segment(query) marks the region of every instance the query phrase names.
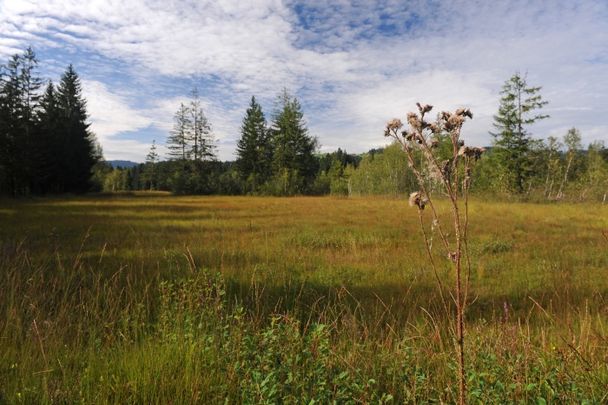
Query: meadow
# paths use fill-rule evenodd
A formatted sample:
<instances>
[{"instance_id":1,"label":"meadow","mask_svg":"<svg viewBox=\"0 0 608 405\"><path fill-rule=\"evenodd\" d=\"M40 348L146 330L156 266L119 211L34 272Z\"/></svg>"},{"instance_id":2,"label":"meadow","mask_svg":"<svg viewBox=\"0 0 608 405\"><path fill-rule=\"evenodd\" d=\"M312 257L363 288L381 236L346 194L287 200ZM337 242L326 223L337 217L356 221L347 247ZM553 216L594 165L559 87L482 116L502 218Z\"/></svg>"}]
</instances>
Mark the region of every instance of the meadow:
<instances>
[{"instance_id":1,"label":"meadow","mask_svg":"<svg viewBox=\"0 0 608 405\"><path fill-rule=\"evenodd\" d=\"M402 199L311 197L178 197L156 193L0 201L0 403L452 403L456 399L454 345L420 233L417 213ZM539 204L472 200L470 210L469 249L473 258L467 314L467 374L470 403L608 403L608 206L597 204ZM449 282L452 276L447 261L439 267L440 278Z\"/></svg>"}]
</instances>

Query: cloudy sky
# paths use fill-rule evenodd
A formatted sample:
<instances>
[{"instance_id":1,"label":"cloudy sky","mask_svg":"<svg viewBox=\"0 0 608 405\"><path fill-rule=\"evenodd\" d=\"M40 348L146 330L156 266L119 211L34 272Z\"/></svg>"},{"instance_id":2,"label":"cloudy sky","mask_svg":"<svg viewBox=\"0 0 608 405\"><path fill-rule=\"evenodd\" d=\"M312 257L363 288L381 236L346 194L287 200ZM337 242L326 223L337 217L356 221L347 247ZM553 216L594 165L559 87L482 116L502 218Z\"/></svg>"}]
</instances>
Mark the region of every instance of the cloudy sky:
<instances>
[{"instance_id":1,"label":"cloudy sky","mask_svg":"<svg viewBox=\"0 0 608 405\"><path fill-rule=\"evenodd\" d=\"M465 126L465 136L472 144L489 145L492 116L497 110L500 87L516 70L527 75L528 84L542 86L542 94L550 103L545 110L552 117L530 129L536 137L561 136L573 125L581 130L584 143L608 138L608 0L572 1L474 1L290 1L268 0L247 1L113 0L0 0L0 60L31 45L39 56L42 76L56 80L70 62L81 75L93 129L103 146L106 158L142 161L153 139L162 145L172 124L173 113L195 85L200 89L206 113L218 138L220 159L234 159L234 148L243 114L252 94L260 100L268 117L272 114L276 95L284 86L300 99L311 134L318 138L323 152L340 148L359 153L384 144L383 127L388 118L404 117L417 101L433 104L438 110L467 106L474 112L476 118Z\"/></svg>"}]
</instances>

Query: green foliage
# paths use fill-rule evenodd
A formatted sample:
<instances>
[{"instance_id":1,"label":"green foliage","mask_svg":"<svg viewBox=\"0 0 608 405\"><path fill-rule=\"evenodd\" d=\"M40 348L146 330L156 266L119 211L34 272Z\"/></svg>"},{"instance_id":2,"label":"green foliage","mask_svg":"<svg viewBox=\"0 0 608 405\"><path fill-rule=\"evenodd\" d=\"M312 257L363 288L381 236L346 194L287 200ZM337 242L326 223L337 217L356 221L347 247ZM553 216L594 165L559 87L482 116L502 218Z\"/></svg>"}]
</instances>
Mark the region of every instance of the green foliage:
<instances>
[{"instance_id":1,"label":"green foliage","mask_svg":"<svg viewBox=\"0 0 608 405\"><path fill-rule=\"evenodd\" d=\"M158 172L157 165L159 161L159 156L156 150L156 145L155 140L153 140L149 153L147 154L144 169L142 175L142 188L152 190L156 190L158 186Z\"/></svg>"},{"instance_id":2,"label":"green foliage","mask_svg":"<svg viewBox=\"0 0 608 405\"><path fill-rule=\"evenodd\" d=\"M192 92L192 98L188 110L190 117L189 122L191 126L188 135L191 148L189 152L190 157L195 161L203 161L214 160L216 157L216 150L215 139L211 130L211 125L206 117L202 108L198 89L194 88Z\"/></svg>"},{"instance_id":3,"label":"green foliage","mask_svg":"<svg viewBox=\"0 0 608 405\"><path fill-rule=\"evenodd\" d=\"M246 112L241 129L241 137L237 144L237 159L236 163L240 176L244 181L246 190L250 192L256 192L260 186L266 182L271 174L272 152L272 146L270 142L270 134L266 126L266 121L260 105L256 101L255 97L252 97L249 107Z\"/></svg>"},{"instance_id":4,"label":"green foliage","mask_svg":"<svg viewBox=\"0 0 608 405\"><path fill-rule=\"evenodd\" d=\"M273 154L273 177L270 182L268 189L283 195L304 194L313 182L318 169L318 165L314 155L318 143L314 137L309 136L303 117L303 113L299 101L284 90L278 101L278 108L275 113L270 131Z\"/></svg>"},{"instance_id":5,"label":"green foliage","mask_svg":"<svg viewBox=\"0 0 608 405\"><path fill-rule=\"evenodd\" d=\"M586 199L590 197L596 200L606 201L606 196L608 192L608 159L605 159L602 155L602 151L606 150L602 142L595 142L590 144L587 153L587 166L585 174L581 179L582 184L581 199Z\"/></svg>"},{"instance_id":6,"label":"green foliage","mask_svg":"<svg viewBox=\"0 0 608 405\"><path fill-rule=\"evenodd\" d=\"M216 156L215 151L216 147L215 140L211 131L211 126L206 117L202 108L198 90L195 88L192 93L192 98L189 104L181 103L179 108L174 115L174 124L166 142L169 155L171 159L175 160L201 162L215 160ZM184 166L175 166L179 168Z\"/></svg>"},{"instance_id":7,"label":"green foliage","mask_svg":"<svg viewBox=\"0 0 608 405\"><path fill-rule=\"evenodd\" d=\"M14 55L7 64L6 72L0 72L0 192L14 195L41 194L49 192L80 192L89 190L93 166L100 157L96 152L96 144L94 136L88 129L86 103L82 96L80 81L72 66L68 67L61 79L60 85L56 88L50 82L43 95L38 94L43 82L37 75L38 62L32 49L28 48L22 55Z\"/></svg>"},{"instance_id":8,"label":"green foliage","mask_svg":"<svg viewBox=\"0 0 608 405\"><path fill-rule=\"evenodd\" d=\"M190 159L190 131L192 123L190 119L190 112L187 106L183 103L181 103L179 108L174 115L174 125L166 142L169 156L173 159L185 161Z\"/></svg>"},{"instance_id":9,"label":"green foliage","mask_svg":"<svg viewBox=\"0 0 608 405\"><path fill-rule=\"evenodd\" d=\"M529 87L524 77L516 73L503 85L498 113L494 117L494 126L497 132L491 133L494 137L494 147L492 157L496 159L500 180L508 190L517 193L523 193L530 177L533 173L531 152L531 135L527 129L528 126L548 117L548 115L537 114L536 111L547 104L539 93L541 87Z\"/></svg>"},{"instance_id":10,"label":"green foliage","mask_svg":"<svg viewBox=\"0 0 608 405\"><path fill-rule=\"evenodd\" d=\"M413 174L407 165L407 160L403 151L399 145L395 143L378 153L364 155L357 169L351 171L349 180L352 194L357 195L367 195L371 194L388 195L394 196L407 194L416 188L416 182Z\"/></svg>"}]
</instances>

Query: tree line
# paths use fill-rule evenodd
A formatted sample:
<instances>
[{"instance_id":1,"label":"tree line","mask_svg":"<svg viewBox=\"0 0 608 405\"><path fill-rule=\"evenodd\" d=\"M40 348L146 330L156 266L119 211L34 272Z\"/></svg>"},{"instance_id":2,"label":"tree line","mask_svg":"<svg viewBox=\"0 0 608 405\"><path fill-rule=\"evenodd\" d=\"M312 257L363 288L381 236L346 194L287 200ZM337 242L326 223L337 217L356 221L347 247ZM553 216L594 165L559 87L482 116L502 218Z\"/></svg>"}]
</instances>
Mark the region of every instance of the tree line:
<instances>
[{"instance_id":1,"label":"tree line","mask_svg":"<svg viewBox=\"0 0 608 405\"><path fill-rule=\"evenodd\" d=\"M278 98L278 106L269 125L257 100L253 97L244 115L237 147L237 158L235 162L210 161L205 168L206 172L194 177L208 179L203 193L291 195L295 194L374 195L406 195L416 188L416 180L408 165L403 152L397 144L358 155L349 154L341 150L327 154L316 153L317 141L308 134L301 106L297 100L284 91ZM493 129L490 133L491 144L475 168L474 181L471 187L472 193L522 199L547 200L598 200L606 202L608 193L608 150L602 142L593 142L585 149L581 143L581 132L575 128L568 130L561 139L551 136L544 140L533 137L533 124L551 117L541 112L548 102L541 96L541 87L529 86L524 76L515 74L505 82L501 91L499 108L494 118ZM193 188L180 188L178 183L172 181L177 163L186 159L182 149L179 155L173 155L172 160L160 162L149 157L144 165L130 169L114 169L117 174L122 173L122 183L126 189L154 189L185 193L192 192ZM440 141L438 146L447 157L450 151L447 138L437 137ZM432 176L432 170L428 170L425 175ZM179 109L176 117L182 116Z\"/></svg>"},{"instance_id":2,"label":"tree line","mask_svg":"<svg viewBox=\"0 0 608 405\"><path fill-rule=\"evenodd\" d=\"M218 162L216 154L215 141L210 124L203 111L198 93L195 88L191 102L180 105L174 116L174 126L166 141L169 160L160 162L154 142L144 164L131 169L115 169L108 172L104 188L109 191L120 189L137 190L169 190L178 194L269 194L273 195L324 194L330 192L331 184L323 173L328 172L333 163L328 161L330 155L322 157L317 154L317 139L309 134L300 102L284 89L277 98L277 106L272 117L272 121L269 125L261 106L253 95L244 116L241 127L241 135L237 145L235 162ZM340 150L335 155L340 167L356 160Z\"/></svg>"},{"instance_id":3,"label":"tree line","mask_svg":"<svg viewBox=\"0 0 608 405\"><path fill-rule=\"evenodd\" d=\"M90 190L91 186L93 167L101 157L101 150L89 128L86 102L83 96L80 80L72 65L68 66L56 87L51 80L45 84L38 74L38 61L33 50L29 48L21 54L14 54L0 69L0 194L15 196L50 193L83 192Z\"/></svg>"},{"instance_id":4,"label":"tree line","mask_svg":"<svg viewBox=\"0 0 608 405\"><path fill-rule=\"evenodd\" d=\"M340 150L326 154L318 154L318 140L309 133L300 102L285 89L279 94L269 123L259 102L253 96L242 118L235 162L222 162L217 159L217 143L197 89L192 90L190 101L180 104L174 116L174 124L166 140L167 160L161 159L154 141L144 163L131 168L114 168L103 159L102 151L89 127L87 111L80 80L72 65L68 66L56 86L52 81L43 82L38 73L38 61L32 48L13 56L0 68L0 194L15 196L38 194L93 191L162 190L180 194L329 195L405 195L416 188L416 180L397 144L356 155ZM608 149L599 140L583 148L580 130L571 127L560 139L550 136L544 140L533 136L532 129L536 122L551 118L542 112L548 102L541 96L541 88L528 85L526 77L516 73L503 84L488 149L476 166L471 192L520 198L558 200L608 200ZM439 141L438 147L449 153L447 145ZM425 174L432 177L432 169Z\"/></svg>"},{"instance_id":5,"label":"tree line","mask_svg":"<svg viewBox=\"0 0 608 405\"><path fill-rule=\"evenodd\" d=\"M494 130L490 132L492 142L474 169L471 191L479 195L535 200L592 200L608 202L608 151L603 142L594 141L585 148L581 142L581 132L573 127L565 132L561 139L550 135L546 140L534 138L532 131L533 125L541 120L550 119L549 115L541 113L548 103L541 95L541 88L528 85L526 78L519 74L514 74L502 87L499 107L493 122ZM365 153L358 169L348 168L345 172L349 179L351 193L360 195L373 194L403 195L415 189L416 182L403 157L403 153L397 145L391 145L380 153ZM426 174L432 176L430 169Z\"/></svg>"}]
</instances>

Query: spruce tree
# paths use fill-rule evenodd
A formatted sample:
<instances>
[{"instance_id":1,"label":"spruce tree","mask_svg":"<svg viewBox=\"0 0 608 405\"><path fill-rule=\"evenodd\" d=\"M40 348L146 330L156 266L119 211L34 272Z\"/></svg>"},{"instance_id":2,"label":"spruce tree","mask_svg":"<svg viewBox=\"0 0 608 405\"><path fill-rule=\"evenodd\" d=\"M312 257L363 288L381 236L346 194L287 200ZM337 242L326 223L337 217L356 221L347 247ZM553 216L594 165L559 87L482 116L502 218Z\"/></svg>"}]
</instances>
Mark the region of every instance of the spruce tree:
<instances>
[{"instance_id":1,"label":"spruce tree","mask_svg":"<svg viewBox=\"0 0 608 405\"><path fill-rule=\"evenodd\" d=\"M261 106L257 102L253 96L246 112L241 128L241 137L237 143L237 169L241 179L248 182L248 187L250 191L254 191L269 178L271 170L272 151L265 118Z\"/></svg>"},{"instance_id":2,"label":"spruce tree","mask_svg":"<svg viewBox=\"0 0 608 405\"><path fill-rule=\"evenodd\" d=\"M179 108L174 115L174 125L167 140L168 155L172 159L185 161L189 159L191 155L190 130L191 126L190 111L188 107L182 103L181 103Z\"/></svg>"},{"instance_id":3,"label":"spruce tree","mask_svg":"<svg viewBox=\"0 0 608 405\"><path fill-rule=\"evenodd\" d=\"M0 89L0 178L2 189L7 193L14 195L18 194L22 180L20 174L20 153L19 148L21 129L21 113L23 112L21 91L20 72L22 61L21 55L15 54L9 60L1 76Z\"/></svg>"},{"instance_id":4,"label":"spruce tree","mask_svg":"<svg viewBox=\"0 0 608 405\"><path fill-rule=\"evenodd\" d=\"M59 105L57 94L53 83L49 82L44 93L40 99L40 106L37 116L38 121L35 151L36 168L37 176L37 184L36 191L42 193L63 191L58 188L61 183L61 175L60 171L63 164L61 161L63 151L61 145L60 129L61 121Z\"/></svg>"},{"instance_id":5,"label":"spruce tree","mask_svg":"<svg viewBox=\"0 0 608 405\"><path fill-rule=\"evenodd\" d=\"M193 89L189 110L190 114L190 124L189 135L191 142L191 158L196 161L202 161L213 160L215 157L215 141L212 134L210 124L203 111L197 87Z\"/></svg>"},{"instance_id":6,"label":"spruce tree","mask_svg":"<svg viewBox=\"0 0 608 405\"><path fill-rule=\"evenodd\" d=\"M290 96L285 89L279 97L279 108L275 114L274 120L271 129L273 152L273 170L275 176L281 184L281 193L286 194L304 193L314 180L317 170L317 162L314 156L317 145L316 139L310 136L304 120L301 106L297 99Z\"/></svg>"},{"instance_id":7,"label":"spruce tree","mask_svg":"<svg viewBox=\"0 0 608 405\"><path fill-rule=\"evenodd\" d=\"M531 135L527 129L528 126L542 119L548 118L548 115L543 115L536 112L547 104L539 93L542 87L528 87L525 78L516 73L503 85L498 113L494 117L494 125L496 132L491 133L494 137L494 149L492 153L501 171L501 175L508 190L518 193L523 193L526 182L531 174Z\"/></svg>"},{"instance_id":8,"label":"spruce tree","mask_svg":"<svg viewBox=\"0 0 608 405\"><path fill-rule=\"evenodd\" d=\"M90 180L92 173L92 169L97 159L95 151L95 136L89 131L88 115L86 109L86 102L83 97L80 79L71 64L62 76L57 91L58 104L61 121L58 137L58 141L61 147L60 174L60 190L72 192L84 192L90 188Z\"/></svg>"},{"instance_id":9,"label":"spruce tree","mask_svg":"<svg viewBox=\"0 0 608 405\"><path fill-rule=\"evenodd\" d=\"M150 190L154 190L156 187L156 166L159 160L159 154L158 156L155 140L153 140L150 150L146 157L144 172L144 180L147 184Z\"/></svg>"}]
</instances>

